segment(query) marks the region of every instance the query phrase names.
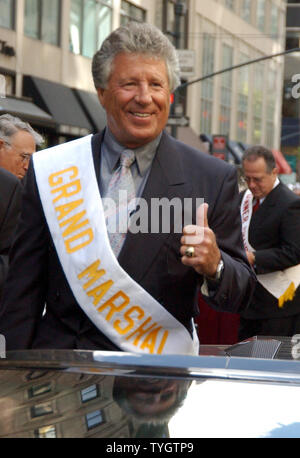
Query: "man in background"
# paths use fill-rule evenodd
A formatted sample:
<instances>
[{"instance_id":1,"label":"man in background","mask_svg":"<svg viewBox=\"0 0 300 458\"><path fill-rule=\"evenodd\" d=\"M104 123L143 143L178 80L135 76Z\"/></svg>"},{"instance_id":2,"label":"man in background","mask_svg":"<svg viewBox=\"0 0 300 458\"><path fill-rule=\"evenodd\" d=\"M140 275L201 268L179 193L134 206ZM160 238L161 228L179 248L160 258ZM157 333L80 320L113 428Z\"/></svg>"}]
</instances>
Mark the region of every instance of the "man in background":
<instances>
[{"instance_id":1,"label":"man in background","mask_svg":"<svg viewBox=\"0 0 300 458\"><path fill-rule=\"evenodd\" d=\"M8 254L16 228L19 214L21 207L21 181L24 177L27 171L30 158L33 153L36 149L36 145L40 145L44 142L42 136L35 131L29 124L16 117L9 114L4 114L0 116L0 182L0 298L4 283L8 269Z\"/></svg>"},{"instance_id":2,"label":"man in background","mask_svg":"<svg viewBox=\"0 0 300 458\"><path fill-rule=\"evenodd\" d=\"M256 146L248 149L245 153L243 159L243 170L245 179L249 188L243 195L241 208L244 242L248 259L257 275L258 279L252 300L248 308L241 313L239 336L240 341L255 335L276 336L291 336L300 332L300 288L296 291L300 277L300 267L294 267L300 264L300 198L279 180L275 160L271 151L262 146ZM286 281L282 280L282 270Z\"/></svg>"},{"instance_id":3,"label":"man in background","mask_svg":"<svg viewBox=\"0 0 300 458\"><path fill-rule=\"evenodd\" d=\"M36 146L40 146L43 142L43 137L38 133L27 123L18 118L8 114L0 115L0 166L17 176L19 179L23 179L28 169L29 161L31 156L36 150Z\"/></svg>"},{"instance_id":4,"label":"man in background","mask_svg":"<svg viewBox=\"0 0 300 458\"><path fill-rule=\"evenodd\" d=\"M8 254L11 244L13 235L17 225L17 222L20 209L21 199L21 190L22 188L19 180L11 173L4 169L0 168L0 299L8 268Z\"/></svg>"}]
</instances>

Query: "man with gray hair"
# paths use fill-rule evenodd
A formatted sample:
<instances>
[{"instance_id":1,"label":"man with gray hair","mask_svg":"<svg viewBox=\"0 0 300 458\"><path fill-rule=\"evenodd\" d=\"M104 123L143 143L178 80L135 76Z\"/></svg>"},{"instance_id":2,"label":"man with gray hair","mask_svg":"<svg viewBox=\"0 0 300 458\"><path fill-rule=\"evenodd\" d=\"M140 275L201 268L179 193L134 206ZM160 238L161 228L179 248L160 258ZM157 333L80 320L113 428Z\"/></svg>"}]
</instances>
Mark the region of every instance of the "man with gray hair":
<instances>
[{"instance_id":1,"label":"man with gray hair","mask_svg":"<svg viewBox=\"0 0 300 458\"><path fill-rule=\"evenodd\" d=\"M0 332L6 336L7 349L28 348L74 348L129 351L145 354L198 354L198 340L193 321L197 313L197 293L200 286L208 302L217 309L234 312L247 305L252 293L255 278L247 261L242 244L236 171L234 167L175 140L164 129L168 120L171 94L180 82L178 58L174 47L159 29L147 23L131 23L126 27L121 27L110 34L94 57L92 67L94 81L100 102L106 111L108 125L101 133L83 138L34 154L27 175L20 225L12 252L12 262L0 311ZM175 221L171 221L169 230L164 232L151 211L153 199L191 201L189 224L179 231L175 231ZM104 198L115 203L115 211L108 215L104 208ZM114 231L109 229L112 216L120 223ZM138 219L143 220L140 231L135 231ZM199 199L205 202L198 208ZM124 220L128 225L123 231Z\"/></svg>"},{"instance_id":2,"label":"man with gray hair","mask_svg":"<svg viewBox=\"0 0 300 458\"><path fill-rule=\"evenodd\" d=\"M30 157L36 149L36 145L40 146L43 142L43 137L28 124L20 119L9 114L0 115L0 166L14 174L20 179L24 178L28 168Z\"/></svg>"}]
</instances>

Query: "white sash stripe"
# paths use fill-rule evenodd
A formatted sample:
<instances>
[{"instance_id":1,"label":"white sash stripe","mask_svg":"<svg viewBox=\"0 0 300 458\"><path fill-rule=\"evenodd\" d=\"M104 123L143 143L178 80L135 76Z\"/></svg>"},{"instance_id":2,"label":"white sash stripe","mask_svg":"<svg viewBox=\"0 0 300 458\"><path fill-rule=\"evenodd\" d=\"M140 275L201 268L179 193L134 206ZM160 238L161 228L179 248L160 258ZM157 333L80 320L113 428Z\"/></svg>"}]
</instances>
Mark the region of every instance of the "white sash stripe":
<instances>
[{"instance_id":1,"label":"white sash stripe","mask_svg":"<svg viewBox=\"0 0 300 458\"><path fill-rule=\"evenodd\" d=\"M39 193L48 225L62 266L70 286L78 303L94 324L113 342L124 351L131 352L162 354L198 354L199 344L195 329L193 339L185 327L179 322L121 268L110 247L104 216L103 208L95 173L91 147L91 135L35 153L33 157L33 161ZM97 267L98 278L91 276L92 266Z\"/></svg>"}]
</instances>

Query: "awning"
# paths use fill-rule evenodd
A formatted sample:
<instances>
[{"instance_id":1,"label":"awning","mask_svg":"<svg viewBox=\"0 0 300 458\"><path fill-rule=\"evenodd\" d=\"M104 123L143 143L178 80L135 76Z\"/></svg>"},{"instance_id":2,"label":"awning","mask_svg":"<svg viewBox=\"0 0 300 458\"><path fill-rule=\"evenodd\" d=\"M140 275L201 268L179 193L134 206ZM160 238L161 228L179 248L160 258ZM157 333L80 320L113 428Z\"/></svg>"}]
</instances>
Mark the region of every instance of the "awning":
<instances>
[{"instance_id":1,"label":"awning","mask_svg":"<svg viewBox=\"0 0 300 458\"><path fill-rule=\"evenodd\" d=\"M278 167L278 173L281 174L290 174L292 173L292 169L286 160L284 156L281 151L275 150L273 149L272 151L275 158L277 169Z\"/></svg>"},{"instance_id":2,"label":"awning","mask_svg":"<svg viewBox=\"0 0 300 458\"><path fill-rule=\"evenodd\" d=\"M71 88L61 84L52 82L41 78L25 75L23 82L23 91L25 96L31 97L36 104L43 110L47 111L53 118L55 122L57 132L61 134L80 136L86 135L93 132L93 128Z\"/></svg>"},{"instance_id":3,"label":"awning","mask_svg":"<svg viewBox=\"0 0 300 458\"><path fill-rule=\"evenodd\" d=\"M105 127L106 123L106 113L99 101L98 97L96 93L81 90L73 88L73 90L80 104L88 119L93 126L95 133L101 131Z\"/></svg>"},{"instance_id":4,"label":"awning","mask_svg":"<svg viewBox=\"0 0 300 458\"><path fill-rule=\"evenodd\" d=\"M21 98L9 97L0 98L0 114L8 113L12 115L16 116L20 118L24 121L38 125L49 125L54 126L54 121L52 117L32 102L28 100Z\"/></svg>"}]
</instances>

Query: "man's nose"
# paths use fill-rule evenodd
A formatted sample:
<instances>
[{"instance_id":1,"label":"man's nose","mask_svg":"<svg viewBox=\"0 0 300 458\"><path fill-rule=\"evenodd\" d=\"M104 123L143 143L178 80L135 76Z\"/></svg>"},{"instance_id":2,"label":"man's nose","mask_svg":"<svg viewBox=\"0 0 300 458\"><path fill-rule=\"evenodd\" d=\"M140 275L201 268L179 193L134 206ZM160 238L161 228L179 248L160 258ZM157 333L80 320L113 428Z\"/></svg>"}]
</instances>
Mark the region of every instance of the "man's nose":
<instances>
[{"instance_id":1,"label":"man's nose","mask_svg":"<svg viewBox=\"0 0 300 458\"><path fill-rule=\"evenodd\" d=\"M137 91L135 98L136 101L141 104L147 104L151 103L152 99L150 88L148 84L147 83L143 83L138 86Z\"/></svg>"},{"instance_id":2,"label":"man's nose","mask_svg":"<svg viewBox=\"0 0 300 458\"><path fill-rule=\"evenodd\" d=\"M29 165L29 160L25 160L27 161L24 161L22 165L23 165L23 168L27 173Z\"/></svg>"},{"instance_id":3,"label":"man's nose","mask_svg":"<svg viewBox=\"0 0 300 458\"><path fill-rule=\"evenodd\" d=\"M247 184L249 188L254 187L255 185L255 180L251 178L248 178L247 180Z\"/></svg>"}]
</instances>

